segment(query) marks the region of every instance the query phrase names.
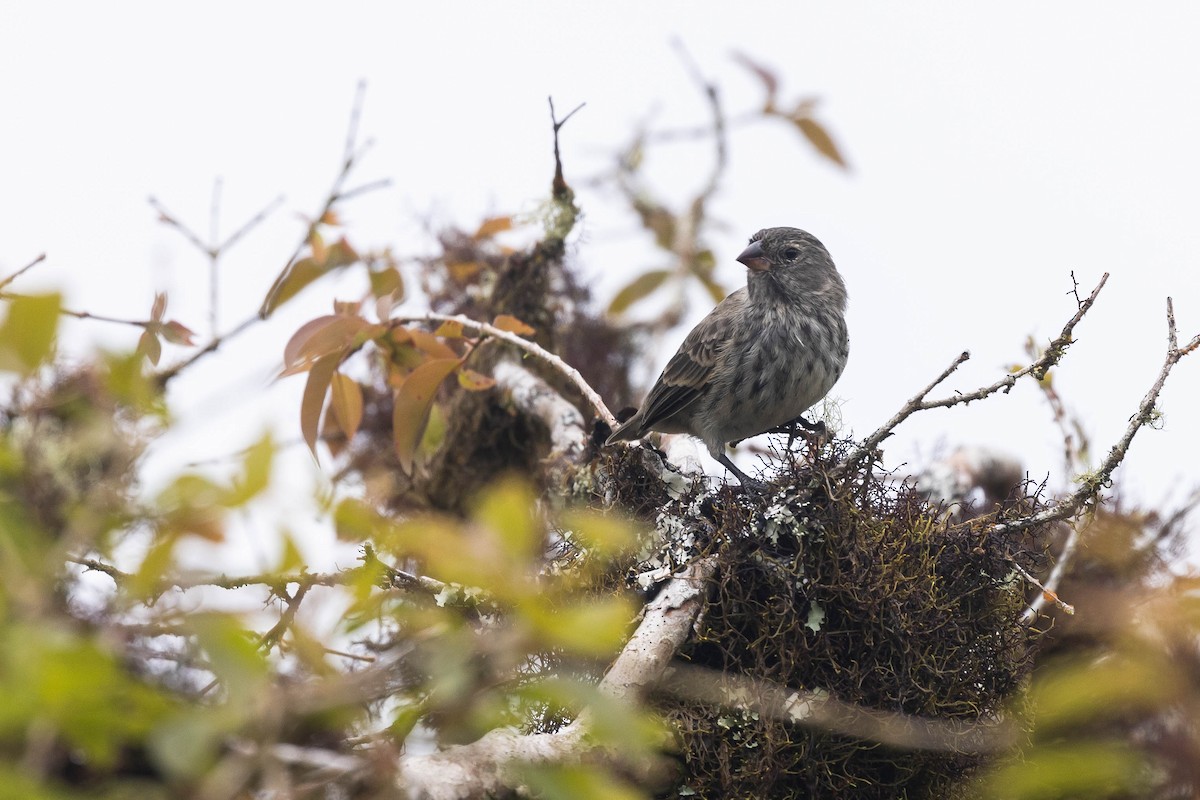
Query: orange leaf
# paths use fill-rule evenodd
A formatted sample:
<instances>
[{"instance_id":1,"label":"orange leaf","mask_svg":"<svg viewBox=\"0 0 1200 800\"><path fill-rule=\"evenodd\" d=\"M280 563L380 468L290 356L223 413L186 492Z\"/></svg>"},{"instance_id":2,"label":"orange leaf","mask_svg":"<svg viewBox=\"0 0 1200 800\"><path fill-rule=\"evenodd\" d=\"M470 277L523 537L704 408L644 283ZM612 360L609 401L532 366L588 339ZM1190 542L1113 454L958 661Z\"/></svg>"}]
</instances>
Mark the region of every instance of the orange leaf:
<instances>
[{"instance_id":1,"label":"orange leaf","mask_svg":"<svg viewBox=\"0 0 1200 800\"><path fill-rule=\"evenodd\" d=\"M467 283L482 271L484 265L477 261L452 261L447 263L447 268L453 280L458 283Z\"/></svg>"},{"instance_id":2,"label":"orange leaf","mask_svg":"<svg viewBox=\"0 0 1200 800\"><path fill-rule=\"evenodd\" d=\"M834 141L824 127L808 116L793 116L793 121L801 132L816 149L827 158L843 168L848 168L847 164Z\"/></svg>"},{"instance_id":3,"label":"orange leaf","mask_svg":"<svg viewBox=\"0 0 1200 800\"><path fill-rule=\"evenodd\" d=\"M735 60L755 74L763 84L766 90L766 97L763 108L768 112L774 109L778 86L778 77L774 72L758 62L753 60L743 53L735 51L732 56Z\"/></svg>"},{"instance_id":4,"label":"orange leaf","mask_svg":"<svg viewBox=\"0 0 1200 800\"><path fill-rule=\"evenodd\" d=\"M360 385L354 380L339 372L334 372L331 384L331 406L339 428L345 435L347 439L352 438L358 429L363 415L363 397Z\"/></svg>"},{"instance_id":5,"label":"orange leaf","mask_svg":"<svg viewBox=\"0 0 1200 800\"><path fill-rule=\"evenodd\" d=\"M328 253L328 249L324 242L323 238L315 228L309 230L308 243L312 252L312 256L313 260L320 264L324 265L326 261Z\"/></svg>"},{"instance_id":6,"label":"orange leaf","mask_svg":"<svg viewBox=\"0 0 1200 800\"><path fill-rule=\"evenodd\" d=\"M333 353L341 353L354 344L358 335L371 326L361 317L345 315L325 315L309 321L300 327L286 345L284 353L284 376L304 371L317 359Z\"/></svg>"},{"instance_id":7,"label":"orange leaf","mask_svg":"<svg viewBox=\"0 0 1200 800\"><path fill-rule=\"evenodd\" d=\"M162 329L162 335L167 341L177 345L190 346L196 345L193 339L195 333L177 321L172 320L165 323Z\"/></svg>"},{"instance_id":8,"label":"orange leaf","mask_svg":"<svg viewBox=\"0 0 1200 800\"><path fill-rule=\"evenodd\" d=\"M446 344L438 339L436 335L420 329L412 328L408 332L414 345L419 349L435 359L450 358L458 359L458 354Z\"/></svg>"},{"instance_id":9,"label":"orange leaf","mask_svg":"<svg viewBox=\"0 0 1200 800\"><path fill-rule=\"evenodd\" d=\"M506 216L500 216L485 219L473 236L476 241L492 237L497 233L512 229L513 225L512 217Z\"/></svg>"},{"instance_id":10,"label":"orange leaf","mask_svg":"<svg viewBox=\"0 0 1200 800\"><path fill-rule=\"evenodd\" d=\"M318 222L333 226L340 225L340 221L336 212L328 208L320 218Z\"/></svg>"},{"instance_id":11,"label":"orange leaf","mask_svg":"<svg viewBox=\"0 0 1200 800\"><path fill-rule=\"evenodd\" d=\"M317 262L312 258L302 258L289 265L278 278L270 290L260 310L260 315L267 316L310 284L324 275L327 270L325 265Z\"/></svg>"},{"instance_id":12,"label":"orange leaf","mask_svg":"<svg viewBox=\"0 0 1200 800\"><path fill-rule=\"evenodd\" d=\"M137 347L137 351L145 355L151 365L157 366L161 355L161 344L157 336L151 330L147 329L141 335Z\"/></svg>"},{"instance_id":13,"label":"orange leaf","mask_svg":"<svg viewBox=\"0 0 1200 800\"><path fill-rule=\"evenodd\" d=\"M317 458L316 444L318 436L321 412L324 405L325 397L334 373L341 359L341 353L326 355L316 360L311 367L302 398L301 413L301 432L313 455Z\"/></svg>"},{"instance_id":14,"label":"orange leaf","mask_svg":"<svg viewBox=\"0 0 1200 800\"><path fill-rule=\"evenodd\" d=\"M396 394L393 415L393 434L396 451L402 468L408 475L412 473L415 453L424 432L438 387L461 363L457 358L431 359L417 367L405 378Z\"/></svg>"},{"instance_id":15,"label":"orange leaf","mask_svg":"<svg viewBox=\"0 0 1200 800\"><path fill-rule=\"evenodd\" d=\"M536 333L535 329L519 319L513 316L505 314L500 314L493 320L492 325L496 328L522 336L528 336Z\"/></svg>"},{"instance_id":16,"label":"orange leaf","mask_svg":"<svg viewBox=\"0 0 1200 800\"><path fill-rule=\"evenodd\" d=\"M488 389L494 386L496 382L495 379L467 368L462 368L458 374L458 380L460 385L464 388L471 391L479 391Z\"/></svg>"},{"instance_id":17,"label":"orange leaf","mask_svg":"<svg viewBox=\"0 0 1200 800\"><path fill-rule=\"evenodd\" d=\"M151 312L151 319L154 321L161 321L167 305L167 294L160 292L156 293Z\"/></svg>"},{"instance_id":18,"label":"orange leaf","mask_svg":"<svg viewBox=\"0 0 1200 800\"><path fill-rule=\"evenodd\" d=\"M642 274L620 290L611 302L608 309L609 313L616 314L622 313L631 305L649 295L666 281L671 273L667 270L653 270Z\"/></svg>"}]
</instances>

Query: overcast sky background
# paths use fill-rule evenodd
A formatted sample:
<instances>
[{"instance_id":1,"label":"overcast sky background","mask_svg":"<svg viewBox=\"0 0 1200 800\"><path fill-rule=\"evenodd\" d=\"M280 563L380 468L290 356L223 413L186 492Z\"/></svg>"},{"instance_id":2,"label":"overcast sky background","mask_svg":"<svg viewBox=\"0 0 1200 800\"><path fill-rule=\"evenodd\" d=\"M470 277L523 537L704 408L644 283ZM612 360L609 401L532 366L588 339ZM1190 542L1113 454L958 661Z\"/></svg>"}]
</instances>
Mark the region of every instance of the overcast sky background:
<instances>
[{"instance_id":1,"label":"overcast sky background","mask_svg":"<svg viewBox=\"0 0 1200 800\"><path fill-rule=\"evenodd\" d=\"M546 196L552 163L547 94L564 110L588 103L563 131L563 161L586 215L574 252L605 300L638 270L666 265L613 195L584 187L649 114L662 126L704 124L709 111L670 42L678 36L734 115L761 102L761 86L729 57L735 49L777 69L783 99L819 96L819 115L853 166L848 174L831 167L782 124L758 124L732 133L730 169L711 211L723 226L714 241L721 280L732 289L745 279L734 258L749 234L764 226L793 225L810 230L827 245L850 287L851 360L836 389L846 427L863 436L967 348L974 357L945 388L968 390L993 381L1022 356L1025 336L1051 339L1074 311L1070 272L1087 292L1107 270L1112 276L1057 376L1057 387L1087 425L1099 458L1119 435L1162 364L1166 344L1165 297L1174 296L1181 337L1200 332L1200 54L1200 6L1185 2L1145 4L633 3L409 4L159 3L8 3L0 9L0 274L9 274L43 251L48 260L10 289L64 288L71 307L119 317L145 318L156 290L170 291L170 317L207 332L207 263L177 233L156 222L148 195L206 234L213 181L223 178L222 231L227 234L281 193L286 205L227 256L219 311L225 328L253 313L304 228L296 214L316 211L336 173L356 84L368 81L362 133L376 142L357 174L360 182L389 177L392 187L345 205L348 237L361 249L388 244L406 255L431 249L422 220L473 227L483 215L529 211ZM295 439L302 378L269 385L288 335L305 319L327 311L331 286L321 285L171 387L182 412L178 431L160 445L151 466L219 458L254 440L267 423ZM886 449L888 465L913 464L960 444L994 446L1018 455L1033 476L1061 479L1058 434L1035 387L1021 385L1006 399L914 417ZM1122 472L1132 497L1153 504L1184 497L1198 482L1193 460L1200 438L1199 354L1180 363L1162 396L1163 429L1140 433ZM706 148L652 150L650 170L662 195L683 201L708 174ZM73 322L65 326L71 351L134 344L133 328ZM311 467L304 448L292 448L283 475L300 482ZM683 337L683 329L646 358L655 375ZM295 502L296 484L275 489L280 502Z\"/></svg>"}]
</instances>

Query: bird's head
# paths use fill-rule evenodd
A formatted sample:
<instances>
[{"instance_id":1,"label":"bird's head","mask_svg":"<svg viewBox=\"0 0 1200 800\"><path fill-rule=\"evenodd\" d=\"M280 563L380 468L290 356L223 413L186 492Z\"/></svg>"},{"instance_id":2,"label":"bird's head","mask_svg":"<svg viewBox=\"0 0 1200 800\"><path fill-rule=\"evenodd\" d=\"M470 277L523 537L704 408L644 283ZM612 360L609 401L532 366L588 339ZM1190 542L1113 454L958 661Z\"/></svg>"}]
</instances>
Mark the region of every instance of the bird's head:
<instances>
[{"instance_id":1,"label":"bird's head","mask_svg":"<svg viewBox=\"0 0 1200 800\"><path fill-rule=\"evenodd\" d=\"M752 236L749 244L737 259L750 270L749 279L753 294L755 284L771 284L786 293L808 295L841 290L844 294L844 286L828 252L818 239L808 232L793 227L775 227L761 230Z\"/></svg>"}]
</instances>

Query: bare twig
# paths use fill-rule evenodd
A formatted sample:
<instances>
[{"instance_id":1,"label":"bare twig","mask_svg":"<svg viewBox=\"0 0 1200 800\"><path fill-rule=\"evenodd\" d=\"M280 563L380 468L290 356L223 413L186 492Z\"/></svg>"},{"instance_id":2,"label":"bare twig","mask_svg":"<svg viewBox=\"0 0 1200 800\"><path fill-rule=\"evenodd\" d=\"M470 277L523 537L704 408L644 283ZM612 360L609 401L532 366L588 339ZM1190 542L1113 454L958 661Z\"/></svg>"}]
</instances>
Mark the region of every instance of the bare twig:
<instances>
[{"instance_id":1,"label":"bare twig","mask_svg":"<svg viewBox=\"0 0 1200 800\"><path fill-rule=\"evenodd\" d=\"M553 129L553 151L555 162L555 171L552 183L552 191L555 199L562 199L569 196L570 190L564 178L559 145L559 131L572 116L584 107L586 103L581 103L560 120L557 118L552 97L548 97Z\"/></svg>"},{"instance_id":2,"label":"bare twig","mask_svg":"<svg viewBox=\"0 0 1200 800\"><path fill-rule=\"evenodd\" d=\"M83 311L78 311L66 308L59 308L59 314L83 320L90 320L145 328L153 322L149 320L138 320L119 318ZM24 294L0 291L0 300L14 300L26 298Z\"/></svg>"},{"instance_id":3,"label":"bare twig","mask_svg":"<svg viewBox=\"0 0 1200 800\"><path fill-rule=\"evenodd\" d=\"M301 603L313 585L301 583L291 597L283 593L282 597L286 605L284 610L276 624L262 635L259 640L259 646L269 649L279 643L283 636L292 625Z\"/></svg>"},{"instance_id":4,"label":"bare twig","mask_svg":"<svg viewBox=\"0 0 1200 800\"><path fill-rule=\"evenodd\" d=\"M511 344L539 358L552 366L575 385L591 404L599 417L612 428L617 425L616 419L597 392L589 385L579 372L556 355L546 350L536 343L487 323L478 322L461 315L447 315L429 312L421 315L398 318L393 321L400 324L411 322L452 322L481 332L489 336Z\"/></svg>"},{"instance_id":5,"label":"bare twig","mask_svg":"<svg viewBox=\"0 0 1200 800\"><path fill-rule=\"evenodd\" d=\"M847 455L837 467L830 472L831 476L840 475L857 462L873 453L879 444L891 435L893 430L910 416L926 407L925 398L933 389L944 381L966 361L971 357L969 351L962 351L947 368L919 392L908 400L900 410Z\"/></svg>"},{"instance_id":6,"label":"bare twig","mask_svg":"<svg viewBox=\"0 0 1200 800\"><path fill-rule=\"evenodd\" d=\"M1179 344L1172 300L1167 298L1168 349L1166 357L1155 381L1143 398L1125 431L1096 470L1080 477L1076 490L1053 505L1035 514L995 524L991 531L998 533L1026 530L1033 527L1074 517L1098 502L1101 491L1111 483L1111 476L1124 458L1132 441L1140 429L1155 420L1158 413L1154 406L1172 368L1185 356L1200 347L1200 335L1196 336L1181 348ZM1044 592L1034 599L1021 616L1022 623L1028 625L1034 620L1046 601L1046 594L1055 595L1058 584L1066 573L1076 550L1078 537L1083 526L1075 525L1072 529L1053 571L1045 583Z\"/></svg>"},{"instance_id":7,"label":"bare twig","mask_svg":"<svg viewBox=\"0 0 1200 800\"><path fill-rule=\"evenodd\" d=\"M1084 525L1074 525L1071 529L1059 558L1046 583L1042 582L1014 561L1010 562L1016 571L1028 582L1040 589L1041 593L1031 606L1023 612L1019 622L1026 627L1033 622L1044 602L1051 601L1061 610L1070 615L1076 614L1074 606L1062 600L1053 589L1049 588L1047 584L1055 586L1060 582L1066 568L1073 556L1079 540L1079 531Z\"/></svg>"},{"instance_id":8,"label":"bare twig","mask_svg":"<svg viewBox=\"0 0 1200 800\"><path fill-rule=\"evenodd\" d=\"M1064 326L1058 337L1051 341L1041 356L1022 369L1010 373L994 383L965 394L960 392L948 397L936 400L926 400L927 395L971 356L965 351L956 358L954 362L918 394L908 400L898 413L886 422L846 456L830 475L841 474L858 462L874 453L881 442L890 436L896 427L914 413L935 408L947 408L980 400L1000 391L1008 392L1022 376L1031 375L1039 381L1043 380L1049 369L1060 361L1066 350L1073 342L1073 330L1094 303L1109 276L1106 272L1088 297L1078 302L1077 312Z\"/></svg>"},{"instance_id":9,"label":"bare twig","mask_svg":"<svg viewBox=\"0 0 1200 800\"><path fill-rule=\"evenodd\" d=\"M345 184L353 168L370 146L370 141L357 145L358 127L366 84L360 83L352 110L342 165L325 200L316 215L312 217L302 236L286 261L286 265L273 284L258 312L224 333L217 336L186 359L158 373L156 378L163 387L180 373L269 316L275 296L291 274L294 265L310 240L315 229L338 203L387 185L389 181L378 181L347 190ZM280 197L218 247L224 248L245 234L247 230L271 212L282 201Z\"/></svg>"},{"instance_id":10,"label":"bare twig","mask_svg":"<svg viewBox=\"0 0 1200 800\"><path fill-rule=\"evenodd\" d=\"M286 595L287 587L294 585L306 592L314 586L333 587L356 583L363 571L375 566L381 567L388 579L388 585L396 588L415 589L432 597L448 589L448 584L431 577L413 574L386 564L369 554L364 565L336 572L262 573L233 576L221 574L168 576L157 582L152 595L171 590L183 591L203 587L234 590L252 587L266 588L277 594ZM89 570L105 573L118 585L133 580L134 575L94 558L70 556L66 559Z\"/></svg>"},{"instance_id":11,"label":"bare twig","mask_svg":"<svg viewBox=\"0 0 1200 800\"><path fill-rule=\"evenodd\" d=\"M43 253L35 258L29 263L4 279L0 280L0 290L9 285L23 274L44 261L47 256Z\"/></svg>"}]
</instances>

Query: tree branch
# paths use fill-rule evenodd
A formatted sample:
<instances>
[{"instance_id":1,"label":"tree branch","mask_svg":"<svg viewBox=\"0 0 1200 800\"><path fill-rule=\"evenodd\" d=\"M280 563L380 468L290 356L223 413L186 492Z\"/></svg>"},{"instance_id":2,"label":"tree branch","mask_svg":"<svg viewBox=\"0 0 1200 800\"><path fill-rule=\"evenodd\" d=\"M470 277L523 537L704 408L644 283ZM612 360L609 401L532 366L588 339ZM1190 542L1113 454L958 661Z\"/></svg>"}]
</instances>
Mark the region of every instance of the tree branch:
<instances>
[{"instance_id":1,"label":"tree branch","mask_svg":"<svg viewBox=\"0 0 1200 800\"><path fill-rule=\"evenodd\" d=\"M1124 458L1137 432L1144 426L1153 422L1159 416L1154 406L1172 368L1185 356L1200 347L1200 335L1195 336L1183 348L1179 346L1172 299L1167 297L1168 348L1166 357L1155 381L1145 395L1122 436L1113 446L1097 470L1081 477L1079 487L1065 498L1038 513L994 525L991 529L994 533L1018 531L1073 517L1097 502L1101 491L1111 483L1111 476ZM1076 549L1082 526L1077 525L1072 527L1058 560L1041 593L1034 599L1022 614L1021 623L1030 625L1047 601L1048 596L1054 596L1059 582L1065 576Z\"/></svg>"},{"instance_id":2,"label":"tree branch","mask_svg":"<svg viewBox=\"0 0 1200 800\"><path fill-rule=\"evenodd\" d=\"M453 322L479 331L489 336L511 344L535 356L549 364L574 384L591 404L599 417L611 427L617 427L616 419L597 392L587 383L579 372L564 361L560 357L531 341L487 323L478 322L461 315L447 315L428 312L422 315L397 318L393 321L401 324L409 322Z\"/></svg>"},{"instance_id":3,"label":"tree branch","mask_svg":"<svg viewBox=\"0 0 1200 800\"><path fill-rule=\"evenodd\" d=\"M475 742L450 748L436 754L407 756L399 761L396 786L414 800L460 800L501 795L512 785L512 769L520 765L577 763L594 749L587 738L590 715L586 708L576 720L559 732L523 735L509 728L494 729ZM707 599L709 585L716 568L716 559L706 558L691 563L668 582L659 595L645 607L643 619L599 685L601 693L618 700L632 700L641 696L648 688L660 682L677 650L685 643Z\"/></svg>"},{"instance_id":4,"label":"tree branch","mask_svg":"<svg viewBox=\"0 0 1200 800\"><path fill-rule=\"evenodd\" d=\"M935 408L947 408L983 399L1000 391L1008 392L1018 380L1029 374L1041 381L1051 367L1059 363L1066 350L1073 342L1073 330L1092 306L1110 274L1104 273L1096 286L1087 298L1079 300L1077 295L1077 312L1064 326L1058 337L1052 340L1040 357L1022 369L1008 374L994 383L969 393L959 393L937 400L926 400L927 395L954 372L960 365L970 358L969 352L964 351L939 376L916 395L909 399L899 411L846 456L831 472L831 477L844 474L855 464L874 453L881 442L892 435L895 428L914 413Z\"/></svg>"}]
</instances>

